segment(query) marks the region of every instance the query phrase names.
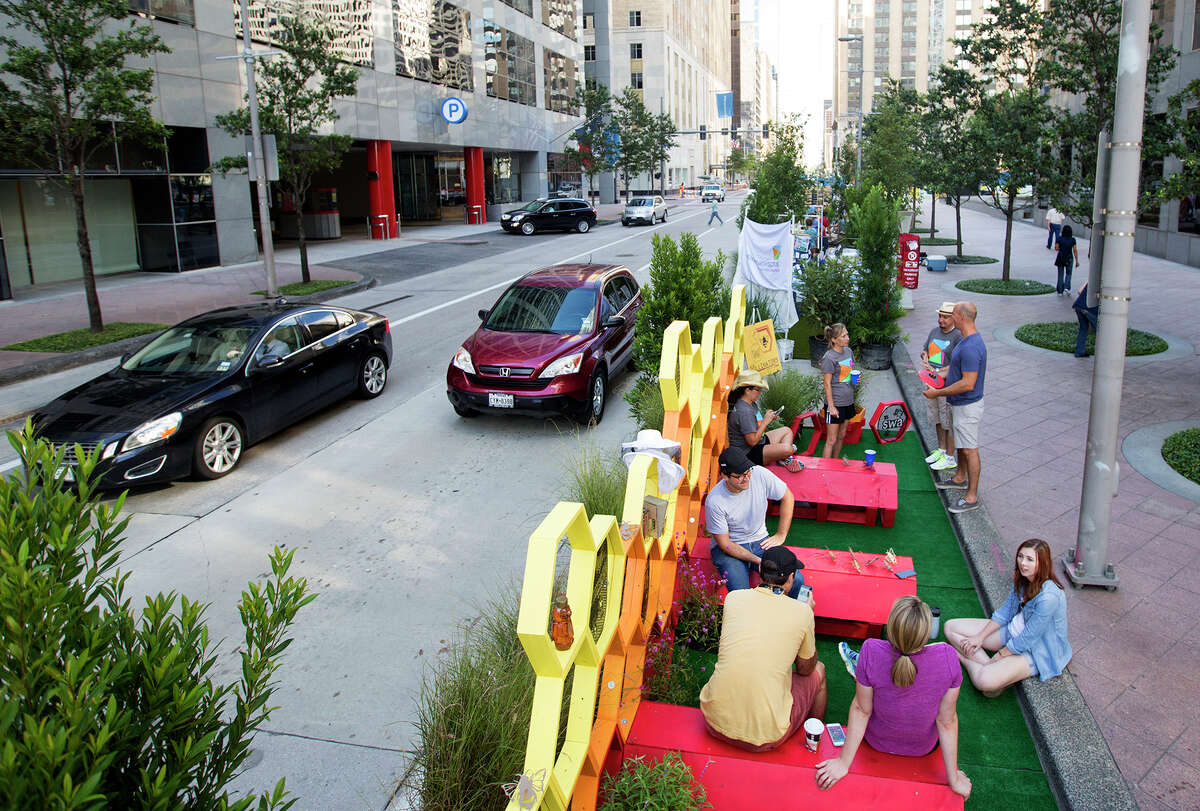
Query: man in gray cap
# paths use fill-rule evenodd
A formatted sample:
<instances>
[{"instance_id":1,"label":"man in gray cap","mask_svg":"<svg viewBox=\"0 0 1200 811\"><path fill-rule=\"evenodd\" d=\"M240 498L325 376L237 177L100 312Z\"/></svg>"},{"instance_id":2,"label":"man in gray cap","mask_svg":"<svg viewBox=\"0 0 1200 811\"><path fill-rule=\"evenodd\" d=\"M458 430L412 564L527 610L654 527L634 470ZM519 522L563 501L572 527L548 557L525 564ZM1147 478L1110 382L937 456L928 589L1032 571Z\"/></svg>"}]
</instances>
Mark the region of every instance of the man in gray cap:
<instances>
[{"instance_id":1,"label":"man in gray cap","mask_svg":"<svg viewBox=\"0 0 1200 811\"><path fill-rule=\"evenodd\" d=\"M723 479L712 488L705 501L706 528L711 537L710 554L715 568L723 574L729 592L750 587L750 570L758 568L764 551L784 544L793 517L794 497L784 482L767 468L754 465L743 450L731 447L720 453L719 462ZM765 522L768 500L779 500L779 519L776 533L769 536ZM803 576L797 576L788 590L790 596L796 597L803 582Z\"/></svg>"},{"instance_id":2,"label":"man in gray cap","mask_svg":"<svg viewBox=\"0 0 1200 811\"><path fill-rule=\"evenodd\" d=\"M937 313L938 325L931 330L921 354L922 367L926 372L938 376L943 384L949 368L952 352L963 336L954 323L954 302L943 302ZM957 466L951 408L949 403L944 397L926 400L929 417L936 428L938 447L925 460L933 470L954 470Z\"/></svg>"}]
</instances>

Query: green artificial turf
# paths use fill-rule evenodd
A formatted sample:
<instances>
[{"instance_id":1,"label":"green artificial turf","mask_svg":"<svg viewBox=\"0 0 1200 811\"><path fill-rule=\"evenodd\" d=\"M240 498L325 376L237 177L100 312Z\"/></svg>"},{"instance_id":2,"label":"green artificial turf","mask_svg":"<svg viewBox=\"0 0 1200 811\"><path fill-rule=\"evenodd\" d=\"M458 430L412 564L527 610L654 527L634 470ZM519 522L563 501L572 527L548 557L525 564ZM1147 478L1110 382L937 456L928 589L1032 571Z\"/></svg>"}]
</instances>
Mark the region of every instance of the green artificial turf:
<instances>
[{"instance_id":1,"label":"green artificial turf","mask_svg":"<svg viewBox=\"0 0 1200 811\"><path fill-rule=\"evenodd\" d=\"M942 626L953 617L985 617L959 544L923 459L925 453L914 431L899 442L879 445L867 429L861 444L846 447L844 456L861 460L864 449L877 449L877 460L897 464L899 475L899 506L893 528L794 519L788 537L788 545L844 550L851 546L857 551L879 553L891 547L900 555L913 557L918 574L918 596L941 611ZM965 674L958 702L960 768L973 780L973 791L967 809L982 809L1003 797L1003 806L1030 810L1057 807L1013 690L995 699L985 698L971 685ZM844 668L836 648L840 638L820 636L817 642L819 658L826 666L828 691L827 721L846 722L855 684ZM693 670L685 680L702 686L712 671L717 656L676 647L676 666ZM777 520L768 519L768 529L774 529ZM848 640L857 650L861 640ZM698 693L688 705L698 706ZM944 633L936 639L944 643Z\"/></svg>"}]
</instances>

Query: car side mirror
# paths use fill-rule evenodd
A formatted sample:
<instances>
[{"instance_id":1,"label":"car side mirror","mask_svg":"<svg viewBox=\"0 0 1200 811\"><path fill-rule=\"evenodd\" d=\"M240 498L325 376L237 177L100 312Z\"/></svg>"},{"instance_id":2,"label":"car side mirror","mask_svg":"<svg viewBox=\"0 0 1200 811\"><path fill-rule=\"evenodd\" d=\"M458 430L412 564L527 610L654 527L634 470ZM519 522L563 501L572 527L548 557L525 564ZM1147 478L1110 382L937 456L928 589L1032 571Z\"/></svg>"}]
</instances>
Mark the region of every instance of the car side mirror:
<instances>
[{"instance_id":1,"label":"car side mirror","mask_svg":"<svg viewBox=\"0 0 1200 811\"><path fill-rule=\"evenodd\" d=\"M283 366L284 362L282 358L278 356L268 354L260 358L255 365L254 369L265 371L277 369Z\"/></svg>"},{"instance_id":2,"label":"car side mirror","mask_svg":"<svg viewBox=\"0 0 1200 811\"><path fill-rule=\"evenodd\" d=\"M490 311L486 309L481 309L476 313L481 321L485 321Z\"/></svg>"},{"instance_id":3,"label":"car side mirror","mask_svg":"<svg viewBox=\"0 0 1200 811\"><path fill-rule=\"evenodd\" d=\"M625 325L626 321L625 316L612 316L608 318L603 322L602 327L606 328L621 327Z\"/></svg>"}]
</instances>

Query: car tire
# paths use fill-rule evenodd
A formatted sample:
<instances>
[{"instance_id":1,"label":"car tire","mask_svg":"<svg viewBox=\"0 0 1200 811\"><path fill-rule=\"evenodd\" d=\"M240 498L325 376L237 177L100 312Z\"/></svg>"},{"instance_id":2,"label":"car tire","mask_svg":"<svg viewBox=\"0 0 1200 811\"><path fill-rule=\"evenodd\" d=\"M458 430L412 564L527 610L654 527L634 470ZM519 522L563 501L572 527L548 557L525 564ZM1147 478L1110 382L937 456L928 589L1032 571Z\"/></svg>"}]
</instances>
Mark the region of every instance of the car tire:
<instances>
[{"instance_id":1,"label":"car tire","mask_svg":"<svg viewBox=\"0 0 1200 811\"><path fill-rule=\"evenodd\" d=\"M667 211L664 211L662 217L662 221L664 224L667 220Z\"/></svg>"},{"instance_id":2,"label":"car tire","mask_svg":"<svg viewBox=\"0 0 1200 811\"><path fill-rule=\"evenodd\" d=\"M480 412L477 410L452 403L452 407L457 415L462 418L473 418L479 416Z\"/></svg>"},{"instance_id":3,"label":"car tire","mask_svg":"<svg viewBox=\"0 0 1200 811\"><path fill-rule=\"evenodd\" d=\"M585 233L589 231L591 226L590 222L586 219L579 219L576 224L576 229L580 234Z\"/></svg>"},{"instance_id":4,"label":"car tire","mask_svg":"<svg viewBox=\"0 0 1200 811\"><path fill-rule=\"evenodd\" d=\"M577 414L577 420L583 425L598 425L603 418L608 394L607 378L605 370L602 366L597 366L588 382L588 398L586 402Z\"/></svg>"},{"instance_id":5,"label":"car tire","mask_svg":"<svg viewBox=\"0 0 1200 811\"><path fill-rule=\"evenodd\" d=\"M628 220L626 219L622 219L622 226L627 228L630 224Z\"/></svg>"},{"instance_id":6,"label":"car tire","mask_svg":"<svg viewBox=\"0 0 1200 811\"><path fill-rule=\"evenodd\" d=\"M533 235L536 230L536 226L532 222L526 221L520 225L520 232L527 236Z\"/></svg>"},{"instance_id":7,"label":"car tire","mask_svg":"<svg viewBox=\"0 0 1200 811\"><path fill-rule=\"evenodd\" d=\"M241 425L232 417L224 416L209 419L201 427L196 436L193 451L193 467L198 477L211 480L225 476L237 466L245 446L244 435Z\"/></svg>"},{"instance_id":8,"label":"car tire","mask_svg":"<svg viewBox=\"0 0 1200 811\"><path fill-rule=\"evenodd\" d=\"M365 357L358 367L357 386L357 395L363 399L371 399L380 395L386 386L388 374L386 362L382 354L373 351Z\"/></svg>"}]
</instances>

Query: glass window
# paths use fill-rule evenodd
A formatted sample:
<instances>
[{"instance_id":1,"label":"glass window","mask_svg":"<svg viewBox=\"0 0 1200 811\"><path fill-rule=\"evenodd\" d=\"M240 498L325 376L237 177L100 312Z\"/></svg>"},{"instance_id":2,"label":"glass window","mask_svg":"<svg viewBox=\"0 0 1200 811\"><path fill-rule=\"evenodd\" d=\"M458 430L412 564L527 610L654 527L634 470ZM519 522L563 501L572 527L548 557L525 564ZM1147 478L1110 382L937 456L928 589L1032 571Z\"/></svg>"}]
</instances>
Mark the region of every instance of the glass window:
<instances>
[{"instance_id":1,"label":"glass window","mask_svg":"<svg viewBox=\"0 0 1200 811\"><path fill-rule=\"evenodd\" d=\"M219 264L219 249L215 221L179 225L175 228L178 248L179 269L183 271L213 266Z\"/></svg>"},{"instance_id":2,"label":"glass window","mask_svg":"<svg viewBox=\"0 0 1200 811\"><path fill-rule=\"evenodd\" d=\"M215 213L212 188L212 180L210 175L171 175L170 180L170 190L172 205L174 209L174 221L178 223L215 220Z\"/></svg>"},{"instance_id":3,"label":"glass window","mask_svg":"<svg viewBox=\"0 0 1200 811\"><path fill-rule=\"evenodd\" d=\"M312 312L304 313L299 316L300 323L307 329L312 342L320 341L336 332L340 329L337 318L333 312L328 310L323 310Z\"/></svg>"},{"instance_id":4,"label":"glass window","mask_svg":"<svg viewBox=\"0 0 1200 811\"><path fill-rule=\"evenodd\" d=\"M337 320L339 329L347 328L355 323L355 319L347 313L340 311L333 311Z\"/></svg>"},{"instance_id":5,"label":"glass window","mask_svg":"<svg viewBox=\"0 0 1200 811\"><path fill-rule=\"evenodd\" d=\"M484 329L515 332L540 332L556 334L586 334L595 330L596 292L594 288L545 287L532 285L519 285L508 289L490 311L484 325Z\"/></svg>"},{"instance_id":6,"label":"glass window","mask_svg":"<svg viewBox=\"0 0 1200 811\"><path fill-rule=\"evenodd\" d=\"M542 21L544 25L572 39L576 39L576 5L575 0L542 0Z\"/></svg>"},{"instance_id":7,"label":"glass window","mask_svg":"<svg viewBox=\"0 0 1200 811\"><path fill-rule=\"evenodd\" d=\"M500 0L505 4L531 17L532 17L532 0Z\"/></svg>"},{"instance_id":8,"label":"glass window","mask_svg":"<svg viewBox=\"0 0 1200 811\"><path fill-rule=\"evenodd\" d=\"M190 326L177 326L166 331L122 364L123 370L154 375L170 374L181 375L211 375L226 372L244 355L249 341L257 330L243 322L216 321Z\"/></svg>"},{"instance_id":9,"label":"glass window","mask_svg":"<svg viewBox=\"0 0 1200 811\"><path fill-rule=\"evenodd\" d=\"M583 15L583 27L585 30L590 29L594 29L594 14L589 13Z\"/></svg>"},{"instance_id":10,"label":"glass window","mask_svg":"<svg viewBox=\"0 0 1200 811\"><path fill-rule=\"evenodd\" d=\"M643 72L631 72L630 86L636 89L643 89Z\"/></svg>"},{"instance_id":11,"label":"glass window","mask_svg":"<svg viewBox=\"0 0 1200 811\"><path fill-rule=\"evenodd\" d=\"M194 25L194 8L192 0L129 0L129 8L133 12L146 17L190 25Z\"/></svg>"},{"instance_id":12,"label":"glass window","mask_svg":"<svg viewBox=\"0 0 1200 811\"><path fill-rule=\"evenodd\" d=\"M328 2L304 4L305 13L311 15L314 21L328 26L334 33L334 49L343 61L364 66L373 66L373 0L328 0ZM249 0L251 37L260 42L277 43L282 30L283 17L277 3L267 0ZM430 0L392 0L394 9L401 4L404 14L417 13L421 5L429 6ZM242 34L240 0L232 0L236 36L240 42Z\"/></svg>"},{"instance_id":13,"label":"glass window","mask_svg":"<svg viewBox=\"0 0 1200 811\"><path fill-rule=\"evenodd\" d=\"M511 155L505 152L485 153L484 160L485 188L485 196L488 204L502 204L514 202L520 198L519 177L513 170L513 163Z\"/></svg>"},{"instance_id":14,"label":"glass window","mask_svg":"<svg viewBox=\"0 0 1200 811\"><path fill-rule=\"evenodd\" d=\"M392 0L393 36L397 75L467 91L473 91L472 51L469 12L443 0Z\"/></svg>"},{"instance_id":15,"label":"glass window","mask_svg":"<svg viewBox=\"0 0 1200 811\"><path fill-rule=\"evenodd\" d=\"M297 351L304 346L304 336L300 328L296 317L290 317L275 325L259 344L254 353L254 361L268 355L284 358Z\"/></svg>"},{"instance_id":16,"label":"glass window","mask_svg":"<svg viewBox=\"0 0 1200 811\"><path fill-rule=\"evenodd\" d=\"M639 11L628 11L629 27L641 27L641 12Z\"/></svg>"},{"instance_id":17,"label":"glass window","mask_svg":"<svg viewBox=\"0 0 1200 811\"><path fill-rule=\"evenodd\" d=\"M574 103L578 82L576 61L548 49L543 49L544 60L545 108L556 112L569 113L576 112Z\"/></svg>"},{"instance_id":18,"label":"glass window","mask_svg":"<svg viewBox=\"0 0 1200 811\"><path fill-rule=\"evenodd\" d=\"M485 62L487 81L487 96L532 106L536 106L536 79L534 57L534 45L532 41L498 26L489 20L484 20L484 38L486 50Z\"/></svg>"},{"instance_id":19,"label":"glass window","mask_svg":"<svg viewBox=\"0 0 1200 811\"><path fill-rule=\"evenodd\" d=\"M596 61L596 46L592 45L584 45L584 61Z\"/></svg>"},{"instance_id":20,"label":"glass window","mask_svg":"<svg viewBox=\"0 0 1200 811\"><path fill-rule=\"evenodd\" d=\"M630 59L643 59L643 45L639 42L634 43L630 43Z\"/></svg>"}]
</instances>

